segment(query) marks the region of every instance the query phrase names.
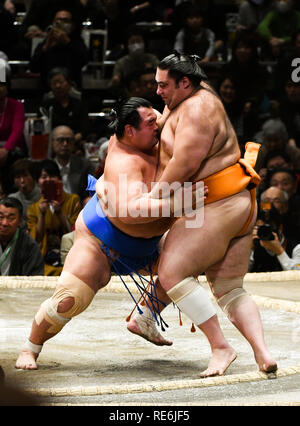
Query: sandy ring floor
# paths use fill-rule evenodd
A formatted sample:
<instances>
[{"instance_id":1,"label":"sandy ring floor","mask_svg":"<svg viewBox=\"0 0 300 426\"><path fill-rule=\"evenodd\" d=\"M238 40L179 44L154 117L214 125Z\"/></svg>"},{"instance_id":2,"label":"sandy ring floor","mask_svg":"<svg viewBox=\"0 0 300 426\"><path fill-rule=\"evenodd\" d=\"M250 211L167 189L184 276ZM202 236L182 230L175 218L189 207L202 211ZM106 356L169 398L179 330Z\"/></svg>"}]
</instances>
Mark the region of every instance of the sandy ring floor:
<instances>
[{"instance_id":1,"label":"sandy ring floor","mask_svg":"<svg viewBox=\"0 0 300 426\"><path fill-rule=\"evenodd\" d=\"M46 366L34 373L34 384L28 382L29 375L33 372L22 372L12 369L12 355L16 356L21 339L16 339L15 344L10 343L8 362L0 362L4 366L7 377L13 380L20 377L23 373L23 377L20 381L21 385L28 391L32 391L41 396L50 398L49 402L60 404L63 396L73 400L81 396L80 404L84 403L88 396L135 394L145 393L149 394L164 393L164 391L177 391L194 388L221 387L227 385L241 386L241 383L266 381L267 376L262 373L255 371L255 365L249 366L242 355L242 364L230 368L225 376L205 379L193 379L192 371L197 363L194 356L199 356L199 352L195 351L188 358L183 357L180 366L180 373L168 378L170 368L165 368L159 380L149 380L149 374L145 374L139 381L134 380L134 374L142 372L139 368L129 371L127 376L122 370L130 365L125 361L115 368L119 375L118 383L112 385L105 382L100 386L85 379L84 385L71 384L67 386L61 386L60 382L63 377L64 362L55 364L57 352L61 355L61 341L55 343L51 341L52 347L46 359ZM256 302L267 316L271 315L270 321L274 326L274 318L279 320L287 321L290 328L290 334L279 329L279 336L280 344L288 344L292 356L287 357L289 362L279 362L279 369L277 374L278 380L287 380L289 376L299 377L300 367L299 343L300 339L300 285L299 274L277 274L265 277L261 274L248 274L245 286L248 292L252 294ZM25 295L30 298L43 300L51 294L57 280L52 277L0 277L0 309L1 307L1 294L5 298L9 295L14 302L18 298L18 293L31 292ZM103 294L105 304L110 303L117 298L117 317L112 320L117 322L124 311L132 308L132 302L125 293L123 287L115 276ZM160 353L151 351L158 348L139 338L128 333L127 340L130 346L134 339L134 346L139 355L135 361L141 366L143 362L150 362L148 357L143 357L142 351L151 352L150 358L157 355L157 362L164 363L169 354L167 348L162 348ZM257 399L257 404L298 405L300 400L300 392L296 392L291 400L264 401ZM47 376L47 371L51 377L51 371L61 369L56 382L51 379L46 387L40 376ZM175 342L178 337L176 331L177 319L172 310L170 321ZM184 332L187 337L183 338L181 329L181 338L183 343L191 339L192 334L186 329L191 326L185 319L186 326ZM241 406L242 402L226 401L216 399L213 403L225 405L237 404ZM83 321L90 323L98 313L92 310ZM69 368L74 368L75 373L79 363L73 364L68 367L67 381L73 378ZM208 405L213 402L195 401L184 401L189 404ZM114 311L113 308L110 314L105 313L103 321L112 321L111 315ZM227 333L234 341L239 340L239 336L232 335L232 330ZM119 328L121 337L126 326L122 323ZM29 308L30 313L26 315L30 324L33 310ZM200 353L200 357L206 352L205 363L207 355L207 345ZM112 362L108 362L106 356L104 364L105 369L109 363L111 369ZM110 352L114 350L109 340L108 344ZM251 359L251 351L247 350L247 357ZM126 351L122 351L123 361L126 357ZM268 337L269 327L267 324L266 331L266 337ZM175 357L174 367L178 362L179 358ZM188 368L184 373L184 360ZM58 361L65 360L64 355ZM110 371L106 379L112 376ZM111 339L116 340L115 333ZM227 323L224 332L226 336ZM76 319L78 327L80 322ZM201 276L199 281L204 281ZM195 346L195 340L191 345ZM13 311L11 317L15 316ZM100 380L103 382L103 375ZM133 400L133 404L138 402ZM43 361L41 356L41 365Z\"/></svg>"}]
</instances>

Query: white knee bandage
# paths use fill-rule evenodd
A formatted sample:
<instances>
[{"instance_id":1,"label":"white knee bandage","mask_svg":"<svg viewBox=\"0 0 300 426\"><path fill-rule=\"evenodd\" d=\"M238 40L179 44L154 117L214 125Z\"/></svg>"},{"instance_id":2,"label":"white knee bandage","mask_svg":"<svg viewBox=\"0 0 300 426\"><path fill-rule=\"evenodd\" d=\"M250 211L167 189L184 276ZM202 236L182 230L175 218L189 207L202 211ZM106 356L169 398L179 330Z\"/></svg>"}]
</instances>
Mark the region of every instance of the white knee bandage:
<instances>
[{"instance_id":1,"label":"white knee bandage","mask_svg":"<svg viewBox=\"0 0 300 426\"><path fill-rule=\"evenodd\" d=\"M177 305L180 310L192 320L194 324L199 325L203 323L209 319L216 314L216 312L210 299L207 293L201 285L192 277L188 277L176 285L171 289L167 293L171 300Z\"/></svg>"},{"instance_id":2,"label":"white knee bandage","mask_svg":"<svg viewBox=\"0 0 300 426\"><path fill-rule=\"evenodd\" d=\"M243 288L243 277L238 277L231 279L217 279L211 282L212 290L215 295L222 294L222 296L217 298L217 302L221 309L230 317L232 312L235 307L240 305L249 298L248 294Z\"/></svg>"},{"instance_id":3,"label":"white knee bandage","mask_svg":"<svg viewBox=\"0 0 300 426\"><path fill-rule=\"evenodd\" d=\"M63 271L59 278L57 287L52 298L48 299L42 304L40 309L37 313L35 319L38 326L44 318L51 325L46 332L54 334L60 331L66 323L70 321L71 318L79 314L87 308L91 302L95 294L93 290L86 284L71 273ZM57 313L59 303L67 298L72 298L73 302L72 306L68 311Z\"/></svg>"}]
</instances>

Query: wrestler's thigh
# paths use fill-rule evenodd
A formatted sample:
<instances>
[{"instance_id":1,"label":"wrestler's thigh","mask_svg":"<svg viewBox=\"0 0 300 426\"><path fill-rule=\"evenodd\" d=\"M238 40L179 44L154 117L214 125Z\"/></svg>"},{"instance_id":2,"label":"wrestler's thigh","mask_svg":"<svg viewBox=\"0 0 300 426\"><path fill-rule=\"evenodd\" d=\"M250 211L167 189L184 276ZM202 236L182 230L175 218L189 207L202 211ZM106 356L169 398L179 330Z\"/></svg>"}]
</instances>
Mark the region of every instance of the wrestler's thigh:
<instances>
[{"instance_id":1,"label":"wrestler's thigh","mask_svg":"<svg viewBox=\"0 0 300 426\"><path fill-rule=\"evenodd\" d=\"M176 283L179 282L188 276L196 276L208 270L210 266L215 264L223 258L232 239L239 231L243 226L249 214L251 206L251 202L248 191L245 193L230 197L224 200L205 206L204 215L204 222L202 226L198 228L187 228L186 223L186 218L181 218L177 220L170 230L166 238L163 250L161 254L158 274L161 282L166 291Z\"/></svg>"},{"instance_id":2,"label":"wrestler's thigh","mask_svg":"<svg viewBox=\"0 0 300 426\"><path fill-rule=\"evenodd\" d=\"M214 281L215 278L220 278L227 279L244 276L248 272L249 262L251 247L252 236L253 235L249 234L244 236L232 239L230 243L223 258L218 262L211 266L206 270L206 275L209 282Z\"/></svg>"},{"instance_id":3,"label":"wrestler's thigh","mask_svg":"<svg viewBox=\"0 0 300 426\"><path fill-rule=\"evenodd\" d=\"M228 244L227 238L221 236L216 239L216 234L218 235L221 231L216 224L214 225L207 219L204 227L196 229L186 229L186 222L184 218L180 218L172 227L167 236L165 242L160 258L158 271L158 275L163 287L167 291L175 284L181 281L188 276L196 276L205 271L207 267L223 257Z\"/></svg>"},{"instance_id":4,"label":"wrestler's thigh","mask_svg":"<svg viewBox=\"0 0 300 426\"><path fill-rule=\"evenodd\" d=\"M93 237L80 235L79 237L75 238L74 244L71 249L66 258L64 266L64 271L68 271L83 281L92 288L95 292L100 288L104 286L109 282L111 275L111 271L109 263L106 256L102 251L99 244Z\"/></svg>"}]
</instances>

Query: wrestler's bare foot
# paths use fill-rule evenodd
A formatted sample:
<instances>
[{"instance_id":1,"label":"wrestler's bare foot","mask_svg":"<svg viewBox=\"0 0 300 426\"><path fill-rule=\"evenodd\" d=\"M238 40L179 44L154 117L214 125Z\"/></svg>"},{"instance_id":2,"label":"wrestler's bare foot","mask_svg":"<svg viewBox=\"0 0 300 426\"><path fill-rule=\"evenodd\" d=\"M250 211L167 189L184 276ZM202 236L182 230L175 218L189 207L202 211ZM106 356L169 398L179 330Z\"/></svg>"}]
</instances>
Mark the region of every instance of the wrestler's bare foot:
<instances>
[{"instance_id":1,"label":"wrestler's bare foot","mask_svg":"<svg viewBox=\"0 0 300 426\"><path fill-rule=\"evenodd\" d=\"M150 319L144 319L142 318L138 319L134 317L127 323L127 328L131 333L136 334L150 342L158 346L165 346L163 345L169 346L173 344L173 342L167 340L159 333L157 329L154 321Z\"/></svg>"},{"instance_id":2,"label":"wrestler's bare foot","mask_svg":"<svg viewBox=\"0 0 300 426\"><path fill-rule=\"evenodd\" d=\"M269 353L265 353L267 354L260 354L258 355L256 354L255 358L259 368L259 371L266 373L272 373L276 372L278 368L276 363Z\"/></svg>"},{"instance_id":3,"label":"wrestler's bare foot","mask_svg":"<svg viewBox=\"0 0 300 426\"><path fill-rule=\"evenodd\" d=\"M36 361L39 355L27 349L23 349L20 354L16 362L15 368L19 369L30 370L34 370L38 369L38 367Z\"/></svg>"},{"instance_id":4,"label":"wrestler's bare foot","mask_svg":"<svg viewBox=\"0 0 300 426\"><path fill-rule=\"evenodd\" d=\"M204 378L206 377L219 376L223 375L232 362L236 359L237 355L233 349L229 347L222 349L214 349L212 352L212 356L207 369L200 373L200 377Z\"/></svg>"}]
</instances>

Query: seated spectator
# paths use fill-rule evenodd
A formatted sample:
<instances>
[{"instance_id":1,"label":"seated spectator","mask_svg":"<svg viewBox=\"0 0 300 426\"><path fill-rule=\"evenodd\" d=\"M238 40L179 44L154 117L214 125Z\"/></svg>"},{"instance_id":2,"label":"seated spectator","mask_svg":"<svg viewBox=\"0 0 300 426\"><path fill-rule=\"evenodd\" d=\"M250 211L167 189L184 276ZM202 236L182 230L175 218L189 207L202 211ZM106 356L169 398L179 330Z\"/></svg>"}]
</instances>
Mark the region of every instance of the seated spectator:
<instances>
[{"instance_id":1,"label":"seated spectator","mask_svg":"<svg viewBox=\"0 0 300 426\"><path fill-rule=\"evenodd\" d=\"M29 206L27 212L27 224L30 235L36 240L40 247L45 263L45 275L60 275L62 268L60 258L60 245L62 235L72 230L81 208L80 197L76 194L68 194L62 188L62 182L59 169L55 161L51 160L43 160L40 164L40 170L38 179L38 183L43 194L39 201Z\"/></svg>"},{"instance_id":2,"label":"seated spectator","mask_svg":"<svg viewBox=\"0 0 300 426\"><path fill-rule=\"evenodd\" d=\"M29 39L36 37L45 37L47 32L48 27L52 24L53 17L57 11L64 9L65 10L70 10L74 18L76 30L80 29L81 24L84 17L84 10L85 6L82 0L31 0L30 8L27 11L20 30L21 37Z\"/></svg>"},{"instance_id":3,"label":"seated spectator","mask_svg":"<svg viewBox=\"0 0 300 426\"><path fill-rule=\"evenodd\" d=\"M3 181L8 193L12 191L12 184L9 179L9 169L13 162L20 158L24 157L26 153L26 146L23 131L24 131L25 115L23 104L19 101L8 96L9 81L7 78L6 82L0 82L0 168Z\"/></svg>"},{"instance_id":4,"label":"seated spectator","mask_svg":"<svg viewBox=\"0 0 300 426\"><path fill-rule=\"evenodd\" d=\"M95 170L93 165L89 159L74 154L75 138L72 129L66 126L57 126L52 133L52 144L53 156L59 168L62 179L64 191L70 194L77 194L82 201L88 194L86 190L89 174L93 175Z\"/></svg>"},{"instance_id":5,"label":"seated spectator","mask_svg":"<svg viewBox=\"0 0 300 426\"><path fill-rule=\"evenodd\" d=\"M215 35L211 29L207 28L204 24L204 13L201 8L191 6L186 12L184 26L180 29L175 38L174 49L182 54L195 54L201 56L201 63L208 62L211 60L215 52Z\"/></svg>"},{"instance_id":6,"label":"seated spectator","mask_svg":"<svg viewBox=\"0 0 300 426\"><path fill-rule=\"evenodd\" d=\"M153 107L154 108L162 113L165 105L161 97L157 95L157 84L155 78L156 73L156 69L152 68L146 68L139 71L133 72L133 74L129 75L126 81L124 89L124 97L128 98L131 97L142 97L150 101Z\"/></svg>"},{"instance_id":7,"label":"seated spectator","mask_svg":"<svg viewBox=\"0 0 300 426\"><path fill-rule=\"evenodd\" d=\"M261 181L257 189L257 194L258 196L269 187L269 177L272 170L282 168L289 168L294 169L290 158L284 151L280 150L274 150L266 154L263 165L258 172L261 178Z\"/></svg>"},{"instance_id":8,"label":"seated spectator","mask_svg":"<svg viewBox=\"0 0 300 426\"><path fill-rule=\"evenodd\" d=\"M236 37L232 49L232 59L221 68L221 75L232 75L238 84L237 89L241 98L251 103L252 107L256 109L258 114L263 115L269 112L271 108L271 105L265 88L269 75L265 68L259 63L257 47L257 44L253 36L249 33L243 32Z\"/></svg>"},{"instance_id":9,"label":"seated spectator","mask_svg":"<svg viewBox=\"0 0 300 426\"><path fill-rule=\"evenodd\" d=\"M70 232L63 235L61 239L60 254L61 261L62 265L63 265L67 256L67 255L74 243L75 232L74 230ZM82 205L82 209L85 206L91 197L90 195L83 200Z\"/></svg>"},{"instance_id":10,"label":"seated spectator","mask_svg":"<svg viewBox=\"0 0 300 426\"><path fill-rule=\"evenodd\" d=\"M263 167L267 169L272 170L281 168L290 168L292 169L293 167L290 156L286 154L287 153L281 150L276 150L278 151L272 151L267 154L265 158L265 161Z\"/></svg>"},{"instance_id":11,"label":"seated spectator","mask_svg":"<svg viewBox=\"0 0 300 426\"><path fill-rule=\"evenodd\" d=\"M266 15L270 12L272 8L271 4L273 0L244 0L240 2L238 13L237 28L237 32L246 30L254 33L260 23Z\"/></svg>"},{"instance_id":12,"label":"seated spectator","mask_svg":"<svg viewBox=\"0 0 300 426\"><path fill-rule=\"evenodd\" d=\"M110 82L111 89L117 94L123 94L127 78L134 73L149 68L156 68L160 60L154 55L147 52L144 36L137 29L129 30L129 35L127 41L128 54L125 55L118 59L114 66L112 78Z\"/></svg>"},{"instance_id":13,"label":"seated spectator","mask_svg":"<svg viewBox=\"0 0 300 426\"><path fill-rule=\"evenodd\" d=\"M14 25L14 19L12 15L6 9L3 4L3 0L0 3L0 51L3 51L8 57L12 57L14 54L15 45L18 39L18 34L15 26Z\"/></svg>"},{"instance_id":14,"label":"seated spectator","mask_svg":"<svg viewBox=\"0 0 300 426\"><path fill-rule=\"evenodd\" d=\"M300 270L300 247L299 240L289 239L284 235L283 230L282 218L278 211L273 208L269 209L265 209L261 206L252 236L253 240L253 245L250 257L249 272L267 272L289 270Z\"/></svg>"},{"instance_id":15,"label":"seated spectator","mask_svg":"<svg viewBox=\"0 0 300 426\"><path fill-rule=\"evenodd\" d=\"M101 145L99 149L98 156L99 161L95 172L95 176L97 179L101 177L104 172L105 161L107 156L109 141L110 140L105 140Z\"/></svg>"},{"instance_id":16,"label":"seated spectator","mask_svg":"<svg viewBox=\"0 0 300 426\"><path fill-rule=\"evenodd\" d=\"M38 245L27 233L21 226L23 221L23 211L21 202L14 198L5 198L0 200L0 275L5 276L23 276L44 275L44 264L42 255Z\"/></svg>"},{"instance_id":17,"label":"seated spectator","mask_svg":"<svg viewBox=\"0 0 300 426\"><path fill-rule=\"evenodd\" d=\"M132 23L132 15L129 10L128 6L124 0L101 0L100 11L91 18L94 28L105 28L107 25L108 34L109 34L107 47L109 54L108 59L114 61L125 55L124 46L124 41L126 38L126 27Z\"/></svg>"},{"instance_id":18,"label":"seated spectator","mask_svg":"<svg viewBox=\"0 0 300 426\"><path fill-rule=\"evenodd\" d=\"M26 215L28 207L32 204L39 200L41 196L41 192L36 180L36 166L34 162L28 158L24 158L16 161L12 166L11 173L14 181L14 185L19 191L9 194L9 197L13 197L17 199L22 203L23 209L23 216L26 223Z\"/></svg>"},{"instance_id":19,"label":"seated spectator","mask_svg":"<svg viewBox=\"0 0 300 426\"><path fill-rule=\"evenodd\" d=\"M256 165L255 169L259 171L263 166L266 157L269 153L280 150L285 152L289 157L295 170L300 170L300 149L296 147L292 146L288 144L288 134L285 126L283 122L279 119L269 119L264 123L262 127L262 131L255 135L255 139L257 142L262 143L258 156Z\"/></svg>"},{"instance_id":20,"label":"seated spectator","mask_svg":"<svg viewBox=\"0 0 300 426\"><path fill-rule=\"evenodd\" d=\"M295 82L291 78L290 74L289 77L285 80L283 96L279 100L279 115L281 119L284 123L287 129L289 137L289 145L296 147L300 150L300 84Z\"/></svg>"},{"instance_id":21,"label":"seated spectator","mask_svg":"<svg viewBox=\"0 0 300 426\"><path fill-rule=\"evenodd\" d=\"M238 85L233 76L229 75L223 75L217 85L216 89L222 101L229 118L235 130L242 153L244 152L244 146L246 142L251 140L258 129L257 128L258 119L257 114L251 103L247 102L239 96Z\"/></svg>"},{"instance_id":22,"label":"seated spectator","mask_svg":"<svg viewBox=\"0 0 300 426\"><path fill-rule=\"evenodd\" d=\"M204 26L212 31L215 35L215 41L214 46L216 53L221 53L223 56L226 49L228 38L228 33L226 25L226 19L225 6L213 0L187 0L189 1L176 2L174 9L171 15L171 19L175 34L185 25L186 12L191 7L199 8L202 10L204 19Z\"/></svg>"},{"instance_id":23,"label":"seated spectator","mask_svg":"<svg viewBox=\"0 0 300 426\"><path fill-rule=\"evenodd\" d=\"M295 32L300 29L300 13L295 9L293 0L275 0L273 10L269 12L259 24L257 30L261 37L265 39L269 46L270 53L272 55L270 59L277 59L279 56L282 49L291 42L292 37Z\"/></svg>"},{"instance_id":24,"label":"seated spectator","mask_svg":"<svg viewBox=\"0 0 300 426\"><path fill-rule=\"evenodd\" d=\"M284 190L274 186L270 186L260 195L261 204L265 203L269 204L278 211L281 217L283 228L283 233L287 238L294 239L300 243L300 211L294 208L292 204L289 199L289 194Z\"/></svg>"},{"instance_id":25,"label":"seated spectator","mask_svg":"<svg viewBox=\"0 0 300 426\"><path fill-rule=\"evenodd\" d=\"M75 32L73 20L71 12L67 10L59 10L55 15L52 26L49 30L45 39L36 48L30 62L30 70L36 73L40 73L41 79L44 89L47 89L47 78L49 71L56 67L64 67L68 69L72 80L76 83L79 88L81 87L81 73L83 66L88 62L88 51L80 35Z\"/></svg>"},{"instance_id":26,"label":"seated spectator","mask_svg":"<svg viewBox=\"0 0 300 426\"><path fill-rule=\"evenodd\" d=\"M44 99L41 105L42 109L47 111L48 117L51 106L52 108L52 114L51 119L52 128L62 125L71 127L75 134L75 141L78 149L83 145L89 130L89 121L87 108L84 102L80 99L78 99L78 92L75 91L71 81L69 73L66 68L55 68L49 72L48 80L51 91Z\"/></svg>"},{"instance_id":27,"label":"seated spectator","mask_svg":"<svg viewBox=\"0 0 300 426\"><path fill-rule=\"evenodd\" d=\"M291 169L276 169L272 171L269 179L270 186L274 186L286 191L289 196L289 200L291 204L291 208L296 208L294 209L300 210L300 196L298 192L297 179L295 171Z\"/></svg>"}]
</instances>

